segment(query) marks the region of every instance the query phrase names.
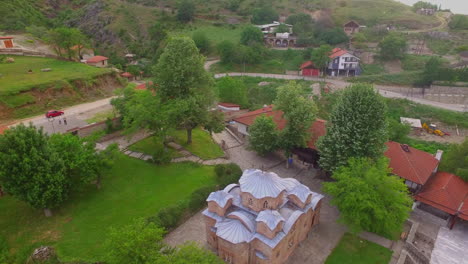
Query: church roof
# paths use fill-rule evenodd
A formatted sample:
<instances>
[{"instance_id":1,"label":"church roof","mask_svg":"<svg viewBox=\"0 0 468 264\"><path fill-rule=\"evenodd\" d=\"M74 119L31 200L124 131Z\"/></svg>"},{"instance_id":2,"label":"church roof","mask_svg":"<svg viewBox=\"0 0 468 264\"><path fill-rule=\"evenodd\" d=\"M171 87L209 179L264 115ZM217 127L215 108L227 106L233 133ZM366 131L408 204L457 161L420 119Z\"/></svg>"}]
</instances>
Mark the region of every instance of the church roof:
<instances>
[{"instance_id":1,"label":"church roof","mask_svg":"<svg viewBox=\"0 0 468 264\"><path fill-rule=\"evenodd\" d=\"M239 181L240 185L241 191L249 193L258 199L266 197L278 197L279 194L286 189L283 179L276 174L272 172L266 172L256 169L247 169L243 174Z\"/></svg>"},{"instance_id":2,"label":"church roof","mask_svg":"<svg viewBox=\"0 0 468 264\"><path fill-rule=\"evenodd\" d=\"M296 186L293 189L288 192L288 194L295 195L301 202L305 203L308 198L312 193L310 189L306 186L301 184Z\"/></svg>"},{"instance_id":3,"label":"church roof","mask_svg":"<svg viewBox=\"0 0 468 264\"><path fill-rule=\"evenodd\" d=\"M248 230L239 220L228 218L220 222L216 223L215 228L216 226L216 235L234 244L245 242L250 242L253 233Z\"/></svg>"},{"instance_id":4,"label":"church roof","mask_svg":"<svg viewBox=\"0 0 468 264\"><path fill-rule=\"evenodd\" d=\"M275 229L281 221L285 221L278 211L274 210L264 210L259 213L256 219L257 222L262 222L266 224L270 229L271 230Z\"/></svg>"},{"instance_id":5,"label":"church roof","mask_svg":"<svg viewBox=\"0 0 468 264\"><path fill-rule=\"evenodd\" d=\"M211 193L206 200L207 202L212 201L216 202L220 207L224 207L230 199L231 199L235 198L230 194L224 191L217 191Z\"/></svg>"}]
</instances>

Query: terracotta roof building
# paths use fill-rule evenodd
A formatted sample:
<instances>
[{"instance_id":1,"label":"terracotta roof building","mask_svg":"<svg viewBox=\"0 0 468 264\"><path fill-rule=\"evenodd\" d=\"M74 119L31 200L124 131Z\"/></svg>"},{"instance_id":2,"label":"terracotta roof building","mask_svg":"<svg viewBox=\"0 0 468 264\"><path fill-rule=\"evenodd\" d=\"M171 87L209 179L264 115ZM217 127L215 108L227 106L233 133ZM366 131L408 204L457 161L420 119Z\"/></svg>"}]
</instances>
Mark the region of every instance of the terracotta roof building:
<instances>
[{"instance_id":1,"label":"terracotta roof building","mask_svg":"<svg viewBox=\"0 0 468 264\"><path fill-rule=\"evenodd\" d=\"M300 242L307 238L310 230L319 223L321 203L323 195L313 192L309 188L292 178L282 178L271 172L266 172L254 169L248 169L243 172L238 184L230 184L223 190L211 193L207 199L208 207L203 213L205 221L207 239L208 243L226 263L284 263Z\"/></svg>"},{"instance_id":2,"label":"terracotta roof building","mask_svg":"<svg viewBox=\"0 0 468 264\"><path fill-rule=\"evenodd\" d=\"M305 61L300 67L300 71L302 76L319 76L320 74L320 69L316 67L312 61Z\"/></svg>"},{"instance_id":3,"label":"terracotta roof building","mask_svg":"<svg viewBox=\"0 0 468 264\"><path fill-rule=\"evenodd\" d=\"M359 32L361 27L357 22L352 20L343 25L343 29L345 33L349 36Z\"/></svg>"},{"instance_id":4,"label":"terracotta roof building","mask_svg":"<svg viewBox=\"0 0 468 264\"><path fill-rule=\"evenodd\" d=\"M217 108L222 111L225 112L235 111L239 111L241 106L237 104L232 103L220 102L217 104Z\"/></svg>"},{"instance_id":5,"label":"terracotta roof building","mask_svg":"<svg viewBox=\"0 0 468 264\"><path fill-rule=\"evenodd\" d=\"M13 39L15 38L8 36L0 36L0 49L5 49L14 48L15 45L14 44Z\"/></svg>"},{"instance_id":6,"label":"terracotta roof building","mask_svg":"<svg viewBox=\"0 0 468 264\"><path fill-rule=\"evenodd\" d=\"M428 153L397 142L390 141L386 143L388 150L383 154L390 159L389 167L392 168L392 172L402 178L404 178L407 185L411 190L416 191L420 189L436 171L438 167L439 161L435 156Z\"/></svg>"},{"instance_id":7,"label":"terracotta roof building","mask_svg":"<svg viewBox=\"0 0 468 264\"><path fill-rule=\"evenodd\" d=\"M98 67L106 67L108 64L108 58L103 56L98 56L100 55L96 56L95 56L88 59L86 61L87 64Z\"/></svg>"}]
</instances>

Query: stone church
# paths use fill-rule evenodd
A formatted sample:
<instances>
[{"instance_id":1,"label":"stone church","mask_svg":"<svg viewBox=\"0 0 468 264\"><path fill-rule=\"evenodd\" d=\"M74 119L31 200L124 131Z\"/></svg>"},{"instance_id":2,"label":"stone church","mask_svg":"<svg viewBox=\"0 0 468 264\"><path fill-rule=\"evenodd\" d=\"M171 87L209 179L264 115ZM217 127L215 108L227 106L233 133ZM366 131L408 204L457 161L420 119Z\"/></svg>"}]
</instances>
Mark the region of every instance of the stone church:
<instances>
[{"instance_id":1,"label":"stone church","mask_svg":"<svg viewBox=\"0 0 468 264\"><path fill-rule=\"evenodd\" d=\"M207 199L208 207L203 213L205 221L207 240L210 246L227 263L243 264L266 263L271 264L284 263L300 242L307 238L310 230L319 223L321 203L323 195L313 192L306 186L292 178L281 178L277 174L254 169L248 169L243 172L238 184L230 184L223 190L212 192Z\"/></svg>"}]
</instances>

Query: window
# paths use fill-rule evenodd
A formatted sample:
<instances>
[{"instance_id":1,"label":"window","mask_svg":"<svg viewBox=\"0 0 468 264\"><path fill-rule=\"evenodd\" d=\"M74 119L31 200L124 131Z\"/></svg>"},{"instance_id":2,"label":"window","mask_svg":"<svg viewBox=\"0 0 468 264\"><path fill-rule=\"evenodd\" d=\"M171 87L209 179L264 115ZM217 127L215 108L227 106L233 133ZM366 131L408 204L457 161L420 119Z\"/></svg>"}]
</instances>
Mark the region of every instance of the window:
<instances>
[{"instance_id":1,"label":"window","mask_svg":"<svg viewBox=\"0 0 468 264\"><path fill-rule=\"evenodd\" d=\"M288 242L288 249L292 248L294 245L293 239L291 238Z\"/></svg>"},{"instance_id":2,"label":"window","mask_svg":"<svg viewBox=\"0 0 468 264\"><path fill-rule=\"evenodd\" d=\"M280 254L280 251L278 251L276 255L276 258L278 258Z\"/></svg>"},{"instance_id":3,"label":"window","mask_svg":"<svg viewBox=\"0 0 468 264\"><path fill-rule=\"evenodd\" d=\"M248 204L251 205L253 205L253 201L252 198L249 198L248 200Z\"/></svg>"},{"instance_id":4,"label":"window","mask_svg":"<svg viewBox=\"0 0 468 264\"><path fill-rule=\"evenodd\" d=\"M263 209L264 207L265 209L268 208L268 201L265 201L263 205Z\"/></svg>"}]
</instances>

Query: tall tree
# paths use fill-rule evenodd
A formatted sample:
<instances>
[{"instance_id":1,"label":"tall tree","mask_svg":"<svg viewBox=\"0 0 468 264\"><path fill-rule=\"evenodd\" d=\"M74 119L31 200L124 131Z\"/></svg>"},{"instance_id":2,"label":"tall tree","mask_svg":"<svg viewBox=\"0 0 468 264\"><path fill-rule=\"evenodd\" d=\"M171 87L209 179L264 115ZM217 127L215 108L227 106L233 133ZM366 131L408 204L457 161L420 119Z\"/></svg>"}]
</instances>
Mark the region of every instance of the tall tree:
<instances>
[{"instance_id":1,"label":"tall tree","mask_svg":"<svg viewBox=\"0 0 468 264\"><path fill-rule=\"evenodd\" d=\"M179 4L177 12L177 19L182 22L186 23L192 21L194 18L196 7L194 3L190 0L184 0Z\"/></svg>"},{"instance_id":2,"label":"tall tree","mask_svg":"<svg viewBox=\"0 0 468 264\"><path fill-rule=\"evenodd\" d=\"M333 175L334 182L324 183L324 191L332 196L331 203L337 206L340 212L340 221L348 226L352 231L356 233L362 230L373 232L394 239L394 234L401 231L404 223L408 217L411 210L412 201L409 196L407 187L397 176L389 176L391 171L388 167L388 160L385 158L381 158L375 161L365 158L359 159L350 159L349 163L335 171Z\"/></svg>"},{"instance_id":3,"label":"tall tree","mask_svg":"<svg viewBox=\"0 0 468 264\"><path fill-rule=\"evenodd\" d=\"M58 56L68 58L70 61L75 56L77 51L81 54L81 48L87 46L88 42L87 38L83 34L79 29L73 28L69 28L62 27L53 29L48 32L47 36L45 36L46 42L50 44L54 49ZM76 45L78 48L76 51L74 48Z\"/></svg>"},{"instance_id":4,"label":"tall tree","mask_svg":"<svg viewBox=\"0 0 468 264\"><path fill-rule=\"evenodd\" d=\"M259 44L263 44L263 34L259 27L252 26L248 26L243 29L241 36L240 42L241 44L249 46L253 46Z\"/></svg>"},{"instance_id":5,"label":"tall tree","mask_svg":"<svg viewBox=\"0 0 468 264\"><path fill-rule=\"evenodd\" d=\"M200 52L200 53L204 54L208 54L211 50L211 45L210 41L207 37L203 32L197 32L193 34L192 38Z\"/></svg>"},{"instance_id":6,"label":"tall tree","mask_svg":"<svg viewBox=\"0 0 468 264\"><path fill-rule=\"evenodd\" d=\"M266 6L266 5L259 8L253 10L252 15L251 22L254 24L262 24L271 23L274 21L278 21L279 15L278 17L278 13L270 6Z\"/></svg>"},{"instance_id":7,"label":"tall tree","mask_svg":"<svg viewBox=\"0 0 468 264\"><path fill-rule=\"evenodd\" d=\"M387 141L386 105L382 97L374 89L372 85L366 84L355 84L345 89L342 93L332 112L330 119L327 125L327 134L319 139L317 147L320 151L320 166L327 171L334 171L339 167L345 165L350 157L367 157L373 159L377 159L383 154L385 147L384 143Z\"/></svg>"},{"instance_id":8,"label":"tall tree","mask_svg":"<svg viewBox=\"0 0 468 264\"><path fill-rule=\"evenodd\" d=\"M217 45L217 49L218 53L220 56L220 60L222 64L227 64L232 63L236 61L235 57L237 53L236 45L228 40L224 40Z\"/></svg>"},{"instance_id":9,"label":"tall tree","mask_svg":"<svg viewBox=\"0 0 468 264\"><path fill-rule=\"evenodd\" d=\"M283 111L283 117L286 121L286 125L280 133L280 146L289 155L294 147L305 147L311 136L310 133L310 128L315 118L317 112L317 108L314 102L306 97L304 89L298 84L294 82L290 82L289 84L278 88L277 97L274 103L276 109Z\"/></svg>"},{"instance_id":10,"label":"tall tree","mask_svg":"<svg viewBox=\"0 0 468 264\"><path fill-rule=\"evenodd\" d=\"M214 82L204 68L204 57L199 52L193 40L187 37L173 37L168 43L155 68L156 77L155 81L159 86L157 93L161 99L161 103L167 106L167 112L172 124L187 130L187 144L192 142L191 132L195 127L204 123L207 119L208 110L214 99L214 93L213 88Z\"/></svg>"},{"instance_id":11,"label":"tall tree","mask_svg":"<svg viewBox=\"0 0 468 264\"><path fill-rule=\"evenodd\" d=\"M311 58L314 63L318 68L322 70L322 73L328 65L330 61L330 57L329 57L332 52L332 47L328 45L322 45L318 48L313 50L312 53Z\"/></svg>"},{"instance_id":12,"label":"tall tree","mask_svg":"<svg viewBox=\"0 0 468 264\"><path fill-rule=\"evenodd\" d=\"M459 176L466 181L468 181L468 138L461 144L456 144L452 145L450 149L443 155L442 160L440 166L440 170L446 171L450 172Z\"/></svg>"},{"instance_id":13,"label":"tall tree","mask_svg":"<svg viewBox=\"0 0 468 264\"><path fill-rule=\"evenodd\" d=\"M421 78L418 83L420 85L424 87L430 86L437 79L440 72L441 67L442 63L439 58L435 57L432 57L426 62L423 73L421 74Z\"/></svg>"},{"instance_id":14,"label":"tall tree","mask_svg":"<svg viewBox=\"0 0 468 264\"><path fill-rule=\"evenodd\" d=\"M380 53L379 53L381 58L387 60L391 60L402 59L406 53L407 45L406 39L402 36L396 33L393 33L389 34L379 43Z\"/></svg>"},{"instance_id":15,"label":"tall tree","mask_svg":"<svg viewBox=\"0 0 468 264\"><path fill-rule=\"evenodd\" d=\"M237 78L228 77L221 78L217 81L217 85L218 93L220 101L238 104L245 107L248 105L247 88L245 84L241 79Z\"/></svg>"},{"instance_id":16,"label":"tall tree","mask_svg":"<svg viewBox=\"0 0 468 264\"><path fill-rule=\"evenodd\" d=\"M277 127L272 118L272 117L261 115L255 119L254 123L250 126L249 131L249 148L257 153L262 156L266 155L266 154L276 150L279 147L277 143L278 139L278 132Z\"/></svg>"}]
</instances>

